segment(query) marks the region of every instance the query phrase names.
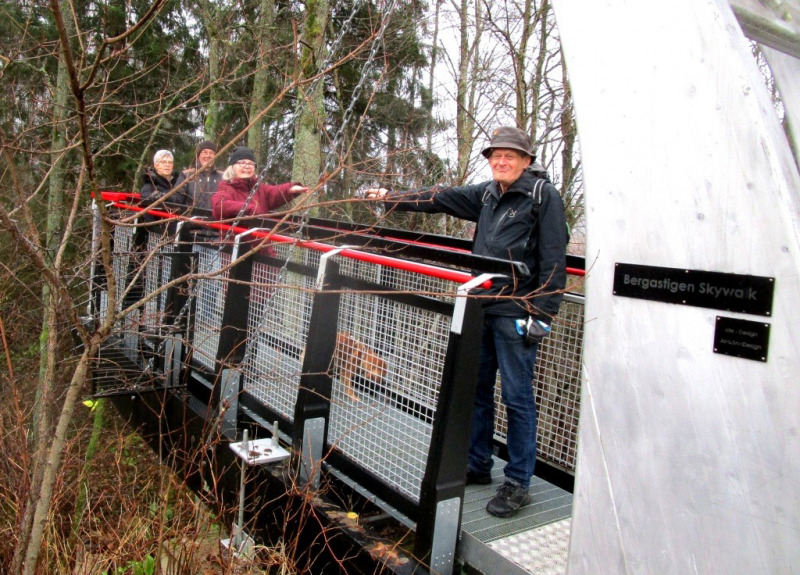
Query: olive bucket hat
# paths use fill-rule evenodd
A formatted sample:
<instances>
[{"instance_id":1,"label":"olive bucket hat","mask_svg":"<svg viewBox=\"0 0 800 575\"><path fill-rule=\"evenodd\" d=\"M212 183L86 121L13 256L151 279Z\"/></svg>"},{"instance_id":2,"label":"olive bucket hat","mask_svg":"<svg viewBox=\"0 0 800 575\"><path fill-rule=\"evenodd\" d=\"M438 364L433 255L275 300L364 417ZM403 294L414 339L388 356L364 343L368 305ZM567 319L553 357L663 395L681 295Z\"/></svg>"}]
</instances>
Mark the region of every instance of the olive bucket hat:
<instances>
[{"instance_id":1,"label":"olive bucket hat","mask_svg":"<svg viewBox=\"0 0 800 575\"><path fill-rule=\"evenodd\" d=\"M484 157L488 158L493 150L497 148L512 149L519 151L531 157L532 161L535 160L535 155L532 150L532 144L530 136L524 131L515 127L505 126L494 129L489 145L481 152Z\"/></svg>"}]
</instances>

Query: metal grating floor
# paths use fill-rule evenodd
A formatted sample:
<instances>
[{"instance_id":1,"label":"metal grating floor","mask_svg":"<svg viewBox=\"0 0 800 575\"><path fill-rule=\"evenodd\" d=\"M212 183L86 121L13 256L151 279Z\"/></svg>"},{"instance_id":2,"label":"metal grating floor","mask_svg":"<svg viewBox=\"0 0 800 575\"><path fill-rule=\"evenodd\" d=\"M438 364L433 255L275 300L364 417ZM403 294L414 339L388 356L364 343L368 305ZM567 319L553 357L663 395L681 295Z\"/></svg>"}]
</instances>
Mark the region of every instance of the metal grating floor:
<instances>
[{"instance_id":1,"label":"metal grating floor","mask_svg":"<svg viewBox=\"0 0 800 575\"><path fill-rule=\"evenodd\" d=\"M572 503L572 494L537 477L532 478L530 490L532 502L521 509L515 517L507 519L494 518L485 511L485 507L503 481L502 469L504 462L496 458L492 484L485 486L467 486L462 517L462 553L466 562L483 568L483 572L528 573L560 575L566 572L566 566Z\"/></svg>"},{"instance_id":2,"label":"metal grating floor","mask_svg":"<svg viewBox=\"0 0 800 575\"><path fill-rule=\"evenodd\" d=\"M134 392L150 391L166 387L165 377L158 371L148 367L148 357L152 357L152 350L126 348L124 335L110 338L101 348L97 357L92 363L93 397L103 397L121 395Z\"/></svg>"}]
</instances>

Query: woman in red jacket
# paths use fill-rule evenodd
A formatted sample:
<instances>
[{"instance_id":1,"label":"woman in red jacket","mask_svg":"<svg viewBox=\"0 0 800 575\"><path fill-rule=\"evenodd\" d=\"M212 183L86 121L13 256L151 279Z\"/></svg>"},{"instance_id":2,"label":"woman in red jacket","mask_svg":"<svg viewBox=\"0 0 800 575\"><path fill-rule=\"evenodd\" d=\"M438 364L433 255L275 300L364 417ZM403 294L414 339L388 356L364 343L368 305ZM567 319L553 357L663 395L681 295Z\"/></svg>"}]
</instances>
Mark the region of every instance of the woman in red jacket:
<instances>
[{"instance_id":1,"label":"woman in red jacket","mask_svg":"<svg viewBox=\"0 0 800 575\"><path fill-rule=\"evenodd\" d=\"M240 216L253 216L264 215L282 206L298 195L308 191L307 187L298 182L291 182L275 185L260 183L251 196L251 192L257 183L255 154L248 147L235 147L230 156L228 167L223 174L223 178L212 198L212 214L215 220L231 219Z\"/></svg>"}]
</instances>

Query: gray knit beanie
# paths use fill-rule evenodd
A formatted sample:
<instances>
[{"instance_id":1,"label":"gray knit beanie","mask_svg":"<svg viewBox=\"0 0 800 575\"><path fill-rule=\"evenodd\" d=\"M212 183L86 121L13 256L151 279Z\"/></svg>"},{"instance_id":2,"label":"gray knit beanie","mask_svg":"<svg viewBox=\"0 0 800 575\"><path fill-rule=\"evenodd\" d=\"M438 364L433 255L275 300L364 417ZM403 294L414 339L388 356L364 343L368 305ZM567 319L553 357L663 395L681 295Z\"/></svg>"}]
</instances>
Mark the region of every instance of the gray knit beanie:
<instances>
[{"instance_id":1,"label":"gray knit beanie","mask_svg":"<svg viewBox=\"0 0 800 575\"><path fill-rule=\"evenodd\" d=\"M204 140L199 143L196 148L195 157L198 157L202 151L208 149L213 150L216 154L217 150L217 145L213 142L208 140Z\"/></svg>"}]
</instances>

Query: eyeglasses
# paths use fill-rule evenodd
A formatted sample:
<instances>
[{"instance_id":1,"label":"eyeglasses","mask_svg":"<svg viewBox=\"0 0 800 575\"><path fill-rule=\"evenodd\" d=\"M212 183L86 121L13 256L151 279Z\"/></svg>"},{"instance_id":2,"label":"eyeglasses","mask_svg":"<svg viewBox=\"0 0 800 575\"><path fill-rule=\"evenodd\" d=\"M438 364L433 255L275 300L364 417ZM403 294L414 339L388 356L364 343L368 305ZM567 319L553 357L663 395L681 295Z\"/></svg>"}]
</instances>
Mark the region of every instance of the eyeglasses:
<instances>
[{"instance_id":1,"label":"eyeglasses","mask_svg":"<svg viewBox=\"0 0 800 575\"><path fill-rule=\"evenodd\" d=\"M243 168L254 168L256 167L256 163L249 161L239 161L234 164L236 165Z\"/></svg>"}]
</instances>

